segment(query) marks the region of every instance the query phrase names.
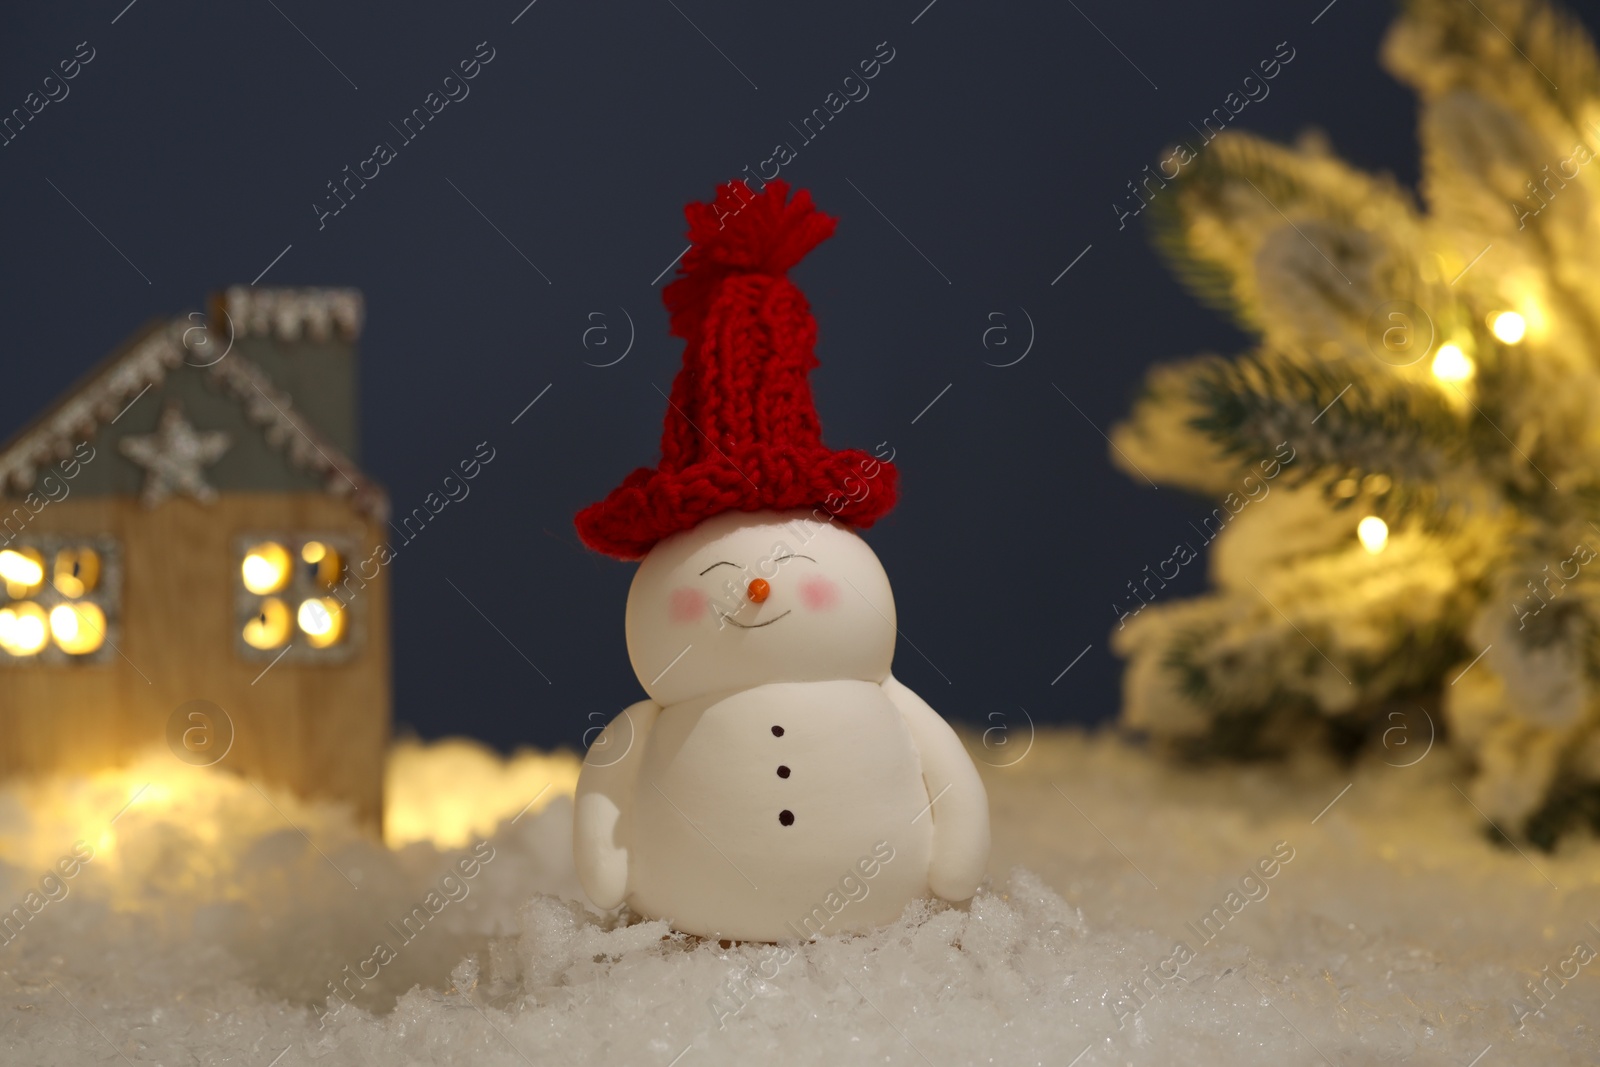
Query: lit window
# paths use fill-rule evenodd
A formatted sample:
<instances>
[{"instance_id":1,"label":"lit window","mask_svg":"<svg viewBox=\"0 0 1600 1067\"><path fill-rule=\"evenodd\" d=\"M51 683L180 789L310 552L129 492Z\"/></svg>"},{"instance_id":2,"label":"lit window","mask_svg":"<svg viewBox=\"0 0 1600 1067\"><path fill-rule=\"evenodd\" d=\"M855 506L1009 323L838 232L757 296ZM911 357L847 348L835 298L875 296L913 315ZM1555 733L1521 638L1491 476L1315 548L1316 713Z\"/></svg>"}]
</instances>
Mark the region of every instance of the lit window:
<instances>
[{"instance_id":1,"label":"lit window","mask_svg":"<svg viewBox=\"0 0 1600 1067\"><path fill-rule=\"evenodd\" d=\"M253 546L246 552L241 566L242 580L248 591L257 594L267 594L277 592L287 584L291 576L289 554L282 544L268 541Z\"/></svg>"},{"instance_id":2,"label":"lit window","mask_svg":"<svg viewBox=\"0 0 1600 1067\"><path fill-rule=\"evenodd\" d=\"M0 550L0 665L90 663L107 662L119 613L119 555L116 543L104 538L89 540L47 535Z\"/></svg>"},{"instance_id":3,"label":"lit window","mask_svg":"<svg viewBox=\"0 0 1600 1067\"><path fill-rule=\"evenodd\" d=\"M79 598L94 590L98 586L101 565L99 553L89 546L58 549L55 555L53 583L58 592L69 598Z\"/></svg>"},{"instance_id":4,"label":"lit window","mask_svg":"<svg viewBox=\"0 0 1600 1067\"><path fill-rule=\"evenodd\" d=\"M344 623L343 605L334 597L309 598L302 602L297 613L297 623L313 648L326 648L337 644L343 635Z\"/></svg>"},{"instance_id":5,"label":"lit window","mask_svg":"<svg viewBox=\"0 0 1600 1067\"><path fill-rule=\"evenodd\" d=\"M23 599L38 591L44 576L43 557L37 548L26 546L19 548L8 548L0 551L0 580L4 581L9 599Z\"/></svg>"},{"instance_id":6,"label":"lit window","mask_svg":"<svg viewBox=\"0 0 1600 1067\"><path fill-rule=\"evenodd\" d=\"M308 541L301 548L301 559L307 567L307 575L314 584L329 590L335 588L343 576L343 557L338 550L320 541Z\"/></svg>"},{"instance_id":7,"label":"lit window","mask_svg":"<svg viewBox=\"0 0 1600 1067\"><path fill-rule=\"evenodd\" d=\"M60 603L52 609L49 615L50 627L56 645L68 654L79 655L93 652L103 645L105 634L105 615L98 606L92 603Z\"/></svg>"},{"instance_id":8,"label":"lit window","mask_svg":"<svg viewBox=\"0 0 1600 1067\"><path fill-rule=\"evenodd\" d=\"M0 647L14 657L31 657L43 649L48 641L48 630L45 613L39 605L30 601L24 601L0 610Z\"/></svg>"},{"instance_id":9,"label":"lit window","mask_svg":"<svg viewBox=\"0 0 1600 1067\"><path fill-rule=\"evenodd\" d=\"M259 603L257 613L245 622L242 633L243 640L254 649L277 649L286 643L290 635L290 623L287 605L278 597L266 597Z\"/></svg>"},{"instance_id":10,"label":"lit window","mask_svg":"<svg viewBox=\"0 0 1600 1067\"><path fill-rule=\"evenodd\" d=\"M248 659L312 662L338 662L354 651L356 628L351 625L365 581L350 579L346 562L356 546L352 539L333 535L302 535L266 534L241 538L237 543L239 582L237 597L240 654Z\"/></svg>"}]
</instances>

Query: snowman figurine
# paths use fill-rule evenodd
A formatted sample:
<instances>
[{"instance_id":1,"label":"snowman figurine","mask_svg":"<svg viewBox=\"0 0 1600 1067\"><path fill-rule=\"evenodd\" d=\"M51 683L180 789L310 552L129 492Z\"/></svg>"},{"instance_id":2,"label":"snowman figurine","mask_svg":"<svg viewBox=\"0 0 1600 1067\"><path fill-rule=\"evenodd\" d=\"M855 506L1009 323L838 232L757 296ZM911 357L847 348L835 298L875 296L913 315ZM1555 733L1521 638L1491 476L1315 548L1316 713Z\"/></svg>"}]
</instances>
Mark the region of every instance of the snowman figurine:
<instances>
[{"instance_id":1,"label":"snowman figurine","mask_svg":"<svg viewBox=\"0 0 1600 1067\"><path fill-rule=\"evenodd\" d=\"M775 941L864 931L896 920L910 901L932 895L952 902L970 898L984 877L989 848L988 798L965 748L941 716L890 674L897 629L892 591L880 562L858 533L894 504L897 474L890 463L861 451L826 449L808 386L817 330L805 298L785 273L833 230L834 220L815 211L808 194L774 180L755 194L741 181L722 187L713 203L688 206L691 248L665 294L674 333L688 342L667 411L659 466L637 470L604 500L578 514L579 535L594 550L640 563L630 588L625 621L630 661L649 698L624 709L592 744L577 784L574 849L578 879L595 905L668 920L675 930L717 939Z\"/></svg>"}]
</instances>

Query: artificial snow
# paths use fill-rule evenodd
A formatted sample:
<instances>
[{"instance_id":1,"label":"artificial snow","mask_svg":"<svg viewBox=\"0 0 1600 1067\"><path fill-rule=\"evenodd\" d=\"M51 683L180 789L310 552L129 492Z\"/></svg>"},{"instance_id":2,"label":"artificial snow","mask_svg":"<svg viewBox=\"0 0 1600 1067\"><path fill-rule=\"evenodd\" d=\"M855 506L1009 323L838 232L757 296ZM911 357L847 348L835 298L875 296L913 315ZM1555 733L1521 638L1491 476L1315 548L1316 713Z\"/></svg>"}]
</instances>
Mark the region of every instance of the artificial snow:
<instances>
[{"instance_id":1,"label":"artificial snow","mask_svg":"<svg viewBox=\"0 0 1600 1067\"><path fill-rule=\"evenodd\" d=\"M399 747L390 766L388 848L361 833L343 813L155 753L116 773L6 784L0 798L0 964L5 974L0 1063L22 1065L296 1065L763 1064L1273 1064L1595 1064L1600 1052L1600 842L1574 837L1553 856L1490 843L1482 818L1456 788L1466 774L1442 748L1422 757L1395 747L1350 770L1321 762L1181 771L1111 737L1043 732L991 747L967 737L990 792L995 842L990 881L968 905L914 904L896 924L871 936L731 947L675 935L664 924L600 915L582 901L570 860L573 756L529 753L505 761L467 743Z\"/></svg>"}]
</instances>

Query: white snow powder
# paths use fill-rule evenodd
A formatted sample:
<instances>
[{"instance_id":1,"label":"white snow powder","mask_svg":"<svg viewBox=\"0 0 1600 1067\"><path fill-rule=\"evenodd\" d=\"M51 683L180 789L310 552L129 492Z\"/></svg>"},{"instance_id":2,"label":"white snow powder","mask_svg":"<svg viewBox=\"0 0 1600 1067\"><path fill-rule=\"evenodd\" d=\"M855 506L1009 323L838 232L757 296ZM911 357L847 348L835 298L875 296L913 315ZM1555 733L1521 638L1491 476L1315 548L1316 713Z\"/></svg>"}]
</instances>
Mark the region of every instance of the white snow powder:
<instances>
[{"instance_id":1,"label":"white snow powder","mask_svg":"<svg viewBox=\"0 0 1600 1067\"><path fill-rule=\"evenodd\" d=\"M596 913L581 900L570 862L572 757L530 754L505 762L462 744L402 748L389 781L391 807L408 815L391 849L362 836L340 809L311 805L159 754L117 772L0 787L0 908L0 964L7 974L0 1062L22 1065L139 1064L189 1066L630 1064L685 1067L719 1063L1168 1065L1415 1064L1595 1064L1600 1049L1600 843L1576 838L1554 856L1494 846L1453 784L1466 779L1443 750L1407 769L1374 762L1346 772L1318 763L1183 772L1109 738L1041 732L1024 758L1003 770L969 737L990 791L996 840L991 881L968 906L915 904L898 923L871 936L728 948Z\"/></svg>"}]
</instances>

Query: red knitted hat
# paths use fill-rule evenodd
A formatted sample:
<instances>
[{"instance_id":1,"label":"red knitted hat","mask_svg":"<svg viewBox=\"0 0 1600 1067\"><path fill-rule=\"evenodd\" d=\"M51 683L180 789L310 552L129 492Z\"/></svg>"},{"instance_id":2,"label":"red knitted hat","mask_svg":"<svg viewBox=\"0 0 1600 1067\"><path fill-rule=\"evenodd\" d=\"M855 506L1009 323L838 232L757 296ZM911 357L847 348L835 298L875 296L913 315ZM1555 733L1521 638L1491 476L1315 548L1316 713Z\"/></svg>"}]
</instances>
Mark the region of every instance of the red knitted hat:
<instances>
[{"instance_id":1,"label":"red knitted hat","mask_svg":"<svg viewBox=\"0 0 1600 1067\"><path fill-rule=\"evenodd\" d=\"M673 334L687 342L666 415L658 467L637 469L603 500L584 509L575 517L579 536L591 549L623 559L638 559L659 540L729 510L813 508L864 529L894 506L897 480L895 468L859 450L832 451L824 446L807 376L815 364L816 325L805 297L785 273L834 231L835 220L816 211L806 190L787 200L788 184L773 180L756 195L741 181L720 187L715 202L686 206L691 246L664 295Z\"/></svg>"}]
</instances>

